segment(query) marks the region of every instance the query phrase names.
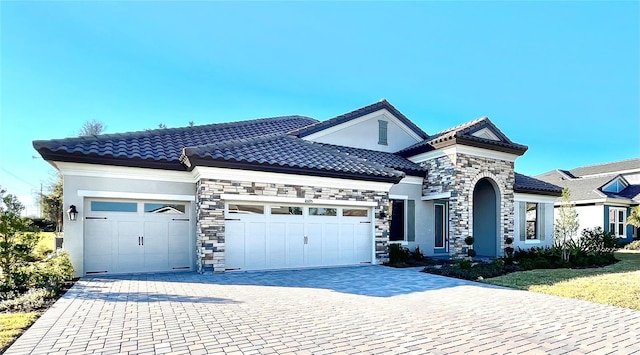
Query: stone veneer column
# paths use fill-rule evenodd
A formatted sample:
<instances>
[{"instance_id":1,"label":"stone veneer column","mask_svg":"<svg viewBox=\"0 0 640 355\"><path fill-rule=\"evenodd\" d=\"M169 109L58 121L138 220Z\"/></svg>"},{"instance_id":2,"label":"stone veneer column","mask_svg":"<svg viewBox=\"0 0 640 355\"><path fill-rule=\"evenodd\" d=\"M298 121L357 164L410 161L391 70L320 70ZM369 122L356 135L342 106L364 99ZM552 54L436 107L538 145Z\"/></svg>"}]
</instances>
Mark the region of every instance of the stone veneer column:
<instances>
[{"instance_id":1,"label":"stone veneer column","mask_svg":"<svg viewBox=\"0 0 640 355\"><path fill-rule=\"evenodd\" d=\"M514 236L514 199L513 187L515 180L514 163L507 161L457 153L450 156L443 156L426 161L420 164L428 170L423 187L423 195L450 192L449 205L449 249L451 257L455 258L464 257L463 249L466 245L463 240L468 236L473 236L473 193L476 183L483 178L487 178L493 181L494 187L499 191L500 203L498 237L502 241L498 256L504 248L504 238Z\"/></svg>"},{"instance_id":2,"label":"stone veneer column","mask_svg":"<svg viewBox=\"0 0 640 355\"><path fill-rule=\"evenodd\" d=\"M221 194L259 195L312 199L335 200L362 201L376 202L373 212L376 217L374 226L376 258L378 263L389 261L387 247L389 235L389 224L388 217L380 218L380 211L386 211L389 203L388 192L379 191L318 187L265 183L256 183L244 181L235 181L211 179L201 179L197 185L197 247L196 254L198 272L224 272L225 264L225 223L224 208L225 202L221 198Z\"/></svg>"}]
</instances>

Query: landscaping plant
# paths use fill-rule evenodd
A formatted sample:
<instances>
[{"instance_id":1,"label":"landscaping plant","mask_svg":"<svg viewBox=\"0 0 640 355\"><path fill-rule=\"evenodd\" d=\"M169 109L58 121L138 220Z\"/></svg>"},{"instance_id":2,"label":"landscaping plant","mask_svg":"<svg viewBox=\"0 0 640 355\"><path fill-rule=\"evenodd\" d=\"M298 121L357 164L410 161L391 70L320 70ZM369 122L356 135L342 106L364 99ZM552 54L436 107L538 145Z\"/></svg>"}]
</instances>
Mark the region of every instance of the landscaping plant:
<instances>
[{"instance_id":1,"label":"landscaping plant","mask_svg":"<svg viewBox=\"0 0 640 355\"><path fill-rule=\"evenodd\" d=\"M574 207L574 205L571 201L570 193L568 188L564 188L562 192L562 198L560 207L558 210L559 213L554 225L555 233L554 242L555 246L561 250L562 259L566 262L568 262L570 257L570 245L577 236L579 227L578 214Z\"/></svg>"}]
</instances>

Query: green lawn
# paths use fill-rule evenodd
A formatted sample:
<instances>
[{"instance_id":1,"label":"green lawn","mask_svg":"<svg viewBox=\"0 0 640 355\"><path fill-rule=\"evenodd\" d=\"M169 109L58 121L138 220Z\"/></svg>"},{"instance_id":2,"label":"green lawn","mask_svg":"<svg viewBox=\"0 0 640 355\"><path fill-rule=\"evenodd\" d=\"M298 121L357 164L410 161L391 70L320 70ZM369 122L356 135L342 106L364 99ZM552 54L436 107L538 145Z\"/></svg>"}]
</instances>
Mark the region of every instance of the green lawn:
<instances>
[{"instance_id":1,"label":"green lawn","mask_svg":"<svg viewBox=\"0 0 640 355\"><path fill-rule=\"evenodd\" d=\"M640 310L640 253L631 253L617 252L616 257L621 262L602 268L537 270L517 272L498 277L484 280L484 282L496 285L584 300L599 303Z\"/></svg>"},{"instance_id":2,"label":"green lawn","mask_svg":"<svg viewBox=\"0 0 640 355\"><path fill-rule=\"evenodd\" d=\"M30 326L37 318L39 314L31 312L33 313L12 313L0 314L0 353L7 349L4 349L22 334L24 330Z\"/></svg>"}]
</instances>

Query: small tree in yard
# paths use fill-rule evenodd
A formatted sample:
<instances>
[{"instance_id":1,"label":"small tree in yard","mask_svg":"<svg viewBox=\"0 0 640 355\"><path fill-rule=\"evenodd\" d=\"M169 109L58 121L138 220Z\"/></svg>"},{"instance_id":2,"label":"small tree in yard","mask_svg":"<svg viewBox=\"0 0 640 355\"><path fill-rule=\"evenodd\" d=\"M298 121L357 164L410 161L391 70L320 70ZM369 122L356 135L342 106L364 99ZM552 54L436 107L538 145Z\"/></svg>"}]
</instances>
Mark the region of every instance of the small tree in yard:
<instances>
[{"instance_id":1,"label":"small tree in yard","mask_svg":"<svg viewBox=\"0 0 640 355\"><path fill-rule=\"evenodd\" d=\"M626 223L633 226L637 228L640 228L640 206L635 206L637 207L632 208L629 216L627 219Z\"/></svg>"},{"instance_id":2,"label":"small tree in yard","mask_svg":"<svg viewBox=\"0 0 640 355\"><path fill-rule=\"evenodd\" d=\"M30 220L24 218L20 215L24 207L16 197L10 194L6 194L6 190L0 187L0 276L1 283L0 286L4 292L11 290L22 292L22 288L26 286L28 275L23 271L32 258L32 252L38 241L39 235L32 231Z\"/></svg>"},{"instance_id":3,"label":"small tree in yard","mask_svg":"<svg viewBox=\"0 0 640 355\"><path fill-rule=\"evenodd\" d=\"M571 201L571 197L568 188L564 188L562 192L562 199L558 217L555 222L555 245L561 249L563 261L568 262L569 260L569 245L577 236L579 225L578 214L574 207L574 205Z\"/></svg>"}]
</instances>

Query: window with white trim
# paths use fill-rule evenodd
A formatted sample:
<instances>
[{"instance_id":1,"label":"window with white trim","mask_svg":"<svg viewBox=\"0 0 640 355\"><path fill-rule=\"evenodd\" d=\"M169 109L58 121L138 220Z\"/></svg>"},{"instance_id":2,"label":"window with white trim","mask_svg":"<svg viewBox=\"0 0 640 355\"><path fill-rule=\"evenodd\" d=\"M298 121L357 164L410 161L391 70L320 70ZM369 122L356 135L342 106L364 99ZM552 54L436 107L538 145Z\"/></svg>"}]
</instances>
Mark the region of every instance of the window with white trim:
<instances>
[{"instance_id":1,"label":"window with white trim","mask_svg":"<svg viewBox=\"0 0 640 355\"><path fill-rule=\"evenodd\" d=\"M619 238L624 238L625 236L626 208L619 208L609 207L609 231Z\"/></svg>"}]
</instances>

